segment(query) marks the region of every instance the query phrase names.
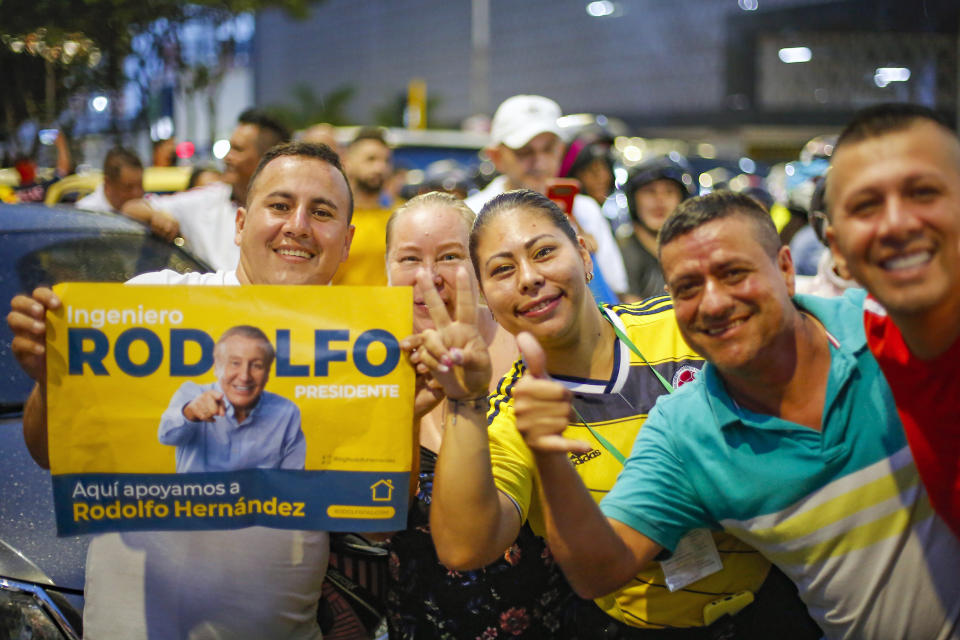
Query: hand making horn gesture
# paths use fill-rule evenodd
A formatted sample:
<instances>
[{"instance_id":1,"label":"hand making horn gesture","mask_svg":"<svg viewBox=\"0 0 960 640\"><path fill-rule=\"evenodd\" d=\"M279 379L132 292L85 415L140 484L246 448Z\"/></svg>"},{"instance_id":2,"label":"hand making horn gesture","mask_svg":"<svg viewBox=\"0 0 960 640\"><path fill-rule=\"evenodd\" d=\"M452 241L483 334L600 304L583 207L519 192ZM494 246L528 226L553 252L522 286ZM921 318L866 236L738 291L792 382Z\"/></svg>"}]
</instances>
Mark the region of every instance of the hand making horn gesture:
<instances>
[{"instance_id":1,"label":"hand making horn gesture","mask_svg":"<svg viewBox=\"0 0 960 640\"><path fill-rule=\"evenodd\" d=\"M424 301L435 327L405 339L403 345L404 349L411 353L410 360L421 374L425 368L442 387L447 397L453 400L475 399L487 396L492 373L488 348L479 331L477 323L477 302L465 267L459 267L456 276L456 299L455 316L452 320L425 269L417 273L417 283L423 293Z\"/></svg>"}]
</instances>

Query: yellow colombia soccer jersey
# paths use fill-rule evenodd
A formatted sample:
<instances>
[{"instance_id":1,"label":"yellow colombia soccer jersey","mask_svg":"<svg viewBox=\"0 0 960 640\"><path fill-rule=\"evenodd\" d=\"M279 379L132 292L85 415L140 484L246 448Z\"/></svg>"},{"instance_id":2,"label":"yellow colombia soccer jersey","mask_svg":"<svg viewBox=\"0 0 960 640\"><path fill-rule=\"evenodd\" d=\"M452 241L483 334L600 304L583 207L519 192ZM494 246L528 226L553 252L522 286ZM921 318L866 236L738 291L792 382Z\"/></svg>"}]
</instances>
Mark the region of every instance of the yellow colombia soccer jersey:
<instances>
[{"instance_id":1,"label":"yellow colombia soccer jersey","mask_svg":"<svg viewBox=\"0 0 960 640\"><path fill-rule=\"evenodd\" d=\"M624 456L628 458L640 428L658 398L667 391L651 367L675 388L690 380L704 363L686 344L677 328L670 297L662 296L631 305L604 307L609 319L625 333L644 356L649 366L621 340L617 339L613 372L609 381L555 377L574 392L573 405L580 417ZM756 594L771 565L755 550L725 533L713 533L724 569L672 593L667 588L659 563L653 563L622 589L595 601L599 607L615 618L632 626L653 628L703 626L703 608L707 603L746 589ZM525 368L519 359L499 384L488 414L493 475L498 489L513 499L538 536L546 536L534 460L516 428L511 393ZM588 454L571 455L571 462L598 503L613 485L623 465L591 433L583 423L571 424L563 435L592 444L592 449Z\"/></svg>"}]
</instances>

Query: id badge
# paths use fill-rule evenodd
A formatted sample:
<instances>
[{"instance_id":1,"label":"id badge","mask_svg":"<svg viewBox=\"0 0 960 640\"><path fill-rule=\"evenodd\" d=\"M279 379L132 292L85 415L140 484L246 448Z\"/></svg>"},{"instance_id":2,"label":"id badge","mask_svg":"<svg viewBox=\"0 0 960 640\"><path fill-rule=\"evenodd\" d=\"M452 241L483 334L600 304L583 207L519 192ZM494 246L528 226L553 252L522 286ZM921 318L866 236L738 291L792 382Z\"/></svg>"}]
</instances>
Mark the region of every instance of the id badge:
<instances>
[{"instance_id":1,"label":"id badge","mask_svg":"<svg viewBox=\"0 0 960 640\"><path fill-rule=\"evenodd\" d=\"M660 562L669 590L673 592L721 570L723 566L715 542L709 529L695 529L680 539L671 558Z\"/></svg>"}]
</instances>

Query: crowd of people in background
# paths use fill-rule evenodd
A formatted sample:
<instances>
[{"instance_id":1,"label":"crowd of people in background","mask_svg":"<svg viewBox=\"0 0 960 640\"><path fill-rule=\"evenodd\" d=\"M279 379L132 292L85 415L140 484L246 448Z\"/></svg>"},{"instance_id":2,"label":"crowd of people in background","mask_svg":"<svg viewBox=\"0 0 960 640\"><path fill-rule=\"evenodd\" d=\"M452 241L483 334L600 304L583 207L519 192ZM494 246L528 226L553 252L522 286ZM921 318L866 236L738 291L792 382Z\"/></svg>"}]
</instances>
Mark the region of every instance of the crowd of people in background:
<instances>
[{"instance_id":1,"label":"crowd of people in background","mask_svg":"<svg viewBox=\"0 0 960 640\"><path fill-rule=\"evenodd\" d=\"M413 288L413 334L401 343L417 378L413 423L396 426L417 435L417 468L407 529L373 542L390 558L380 600L392 639L605 638L960 639L960 181L960 139L939 114L915 105L895 104L867 108L819 152L803 203L778 202L754 192L717 189L700 195L683 159L659 156L633 165L618 182L611 141L589 136L564 140L558 103L544 96L518 95L506 99L493 115L486 155L499 175L481 189L465 194L462 183L404 201L393 186L392 146L381 128L364 127L342 142L335 128L320 123L297 135L254 108L240 115L221 171L198 165L187 190L167 195L144 194L143 165L135 153L118 146L105 155L102 184L75 206L131 217L168 241L178 237L215 272L182 276L169 272L138 276L129 284L236 285L263 284L408 286ZM316 607L330 551L326 532L254 529L98 535L90 544L84 631L89 638L320 638ZM43 315L61 302L43 287L12 300L13 352L37 384L25 409L24 434L33 457L47 466ZM22 200L41 200L44 183L26 180ZM172 150L157 144L153 164L169 163Z\"/></svg>"}]
</instances>

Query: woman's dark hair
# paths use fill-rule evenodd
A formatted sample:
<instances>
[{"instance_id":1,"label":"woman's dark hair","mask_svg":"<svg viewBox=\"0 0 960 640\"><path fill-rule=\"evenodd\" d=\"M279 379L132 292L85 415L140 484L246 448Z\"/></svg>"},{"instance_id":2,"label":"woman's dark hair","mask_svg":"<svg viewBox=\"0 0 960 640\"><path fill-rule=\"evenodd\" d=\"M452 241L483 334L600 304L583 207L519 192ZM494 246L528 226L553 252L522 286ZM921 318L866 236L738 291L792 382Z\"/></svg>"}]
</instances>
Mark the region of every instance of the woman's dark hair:
<instances>
[{"instance_id":1,"label":"woman's dark hair","mask_svg":"<svg viewBox=\"0 0 960 640\"><path fill-rule=\"evenodd\" d=\"M602 161L609 171L613 173L613 158L608 145L602 142L587 142L578 139L571 144L562 164L560 175L567 177L577 178L580 173L595 161Z\"/></svg>"},{"instance_id":2,"label":"woman's dark hair","mask_svg":"<svg viewBox=\"0 0 960 640\"><path fill-rule=\"evenodd\" d=\"M480 237L485 226L492 220L506 211L521 208L528 208L536 210L567 236L574 245L580 247L577 235L567 216L554 202L537 192L530 190L523 189L505 192L495 197L485 204L479 213L473 225L469 240L469 248L471 259L478 281L481 280L478 260L476 252Z\"/></svg>"}]
</instances>

